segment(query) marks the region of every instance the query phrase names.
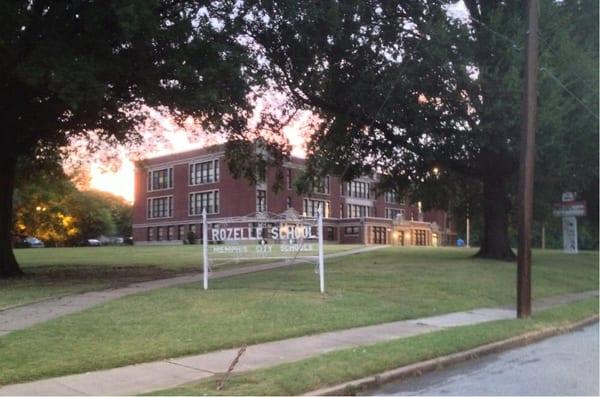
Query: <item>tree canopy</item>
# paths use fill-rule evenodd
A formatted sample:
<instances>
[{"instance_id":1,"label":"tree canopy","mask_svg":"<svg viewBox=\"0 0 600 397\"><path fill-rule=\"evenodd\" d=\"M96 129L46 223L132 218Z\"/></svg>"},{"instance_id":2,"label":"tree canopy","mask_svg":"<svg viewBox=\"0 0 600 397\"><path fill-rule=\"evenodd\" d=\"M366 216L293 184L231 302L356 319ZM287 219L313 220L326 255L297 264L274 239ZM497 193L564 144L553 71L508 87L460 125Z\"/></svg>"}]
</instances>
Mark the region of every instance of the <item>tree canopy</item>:
<instances>
[{"instance_id":1,"label":"tree canopy","mask_svg":"<svg viewBox=\"0 0 600 397\"><path fill-rule=\"evenodd\" d=\"M446 8L454 3L447 1L412 2L358 1L281 1L254 1L247 5L247 30L259 55L268 60L264 65L270 78L290 96L289 107L313 110L321 123L309 144L309 168L315 173L333 172L347 179L366 173L377 172L383 175L381 189L405 190L430 186L451 194L429 195L430 202L437 197L438 206L445 196L461 201L465 193L474 201L481 200L483 216L480 256L513 259L508 230L518 163L523 85L525 28L524 7L521 1L490 2L473 0L465 2L469 17L462 19L450 18ZM568 127L569 118L592 127L580 137L597 130L597 118L585 113L554 81L543 94L540 130L547 129L539 139L538 159L552 157L552 151L560 151L565 158L578 152L560 144L573 130ZM597 31L597 19L584 28L566 29L574 18L580 18L592 7L591 2L557 2L546 0L543 9L549 19L566 12L571 16L552 20L545 25L558 30L577 52L580 45L593 49L584 37ZM554 64L575 53L558 47ZM588 53L593 63L597 60L597 47ZM594 153L586 152L587 161L593 161ZM565 99L572 112L564 111ZM560 124L552 121L561 117Z\"/></svg>"},{"instance_id":2,"label":"tree canopy","mask_svg":"<svg viewBox=\"0 0 600 397\"><path fill-rule=\"evenodd\" d=\"M202 121L204 128L213 131L223 129L235 131L245 128L253 60L247 57L245 49L237 42L228 13L217 15L209 11L210 1L127 0L107 1L31 1L0 2L0 69L4 72L0 76L1 97L0 120L3 130L0 134L0 165L3 171L0 175L0 277L21 273L10 248L10 232L12 224L12 204L16 163L22 160L33 161L54 156L57 149L80 136L93 132L99 140L116 143L136 138L134 126L144 118L143 105L168 108L176 115L191 115Z\"/></svg>"}]
</instances>

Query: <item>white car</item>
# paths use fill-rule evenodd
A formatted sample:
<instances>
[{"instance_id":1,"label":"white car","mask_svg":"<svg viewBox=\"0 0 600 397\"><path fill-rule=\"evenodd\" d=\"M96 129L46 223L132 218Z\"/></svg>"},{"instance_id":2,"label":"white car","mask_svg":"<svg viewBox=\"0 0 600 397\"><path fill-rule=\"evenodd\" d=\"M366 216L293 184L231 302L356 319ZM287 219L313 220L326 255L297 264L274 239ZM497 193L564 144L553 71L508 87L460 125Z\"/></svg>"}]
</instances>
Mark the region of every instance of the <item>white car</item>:
<instances>
[{"instance_id":1,"label":"white car","mask_svg":"<svg viewBox=\"0 0 600 397\"><path fill-rule=\"evenodd\" d=\"M102 245L100 241L96 239L89 239L87 240L88 246L100 246Z\"/></svg>"}]
</instances>

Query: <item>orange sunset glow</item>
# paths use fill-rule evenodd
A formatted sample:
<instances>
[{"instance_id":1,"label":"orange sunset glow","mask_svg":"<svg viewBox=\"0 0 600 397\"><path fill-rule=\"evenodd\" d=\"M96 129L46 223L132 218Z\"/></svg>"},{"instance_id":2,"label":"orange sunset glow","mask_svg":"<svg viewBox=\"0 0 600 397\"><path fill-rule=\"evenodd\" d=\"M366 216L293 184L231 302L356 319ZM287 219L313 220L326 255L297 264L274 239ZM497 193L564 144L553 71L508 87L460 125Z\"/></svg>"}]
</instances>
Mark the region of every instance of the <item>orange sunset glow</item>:
<instances>
[{"instance_id":1,"label":"orange sunset glow","mask_svg":"<svg viewBox=\"0 0 600 397\"><path fill-rule=\"evenodd\" d=\"M128 150L123 147L118 150L121 166L116 170L110 170L98 159L89 166L91 188L109 192L125 198L128 202L133 202L134 196L134 163ZM144 154L146 158L158 156L200 148L209 143L223 142L223 138L215 137L210 137L208 143L204 138L201 143L187 131L177 126L173 121L162 118L160 122L161 131L159 133L166 142L155 149ZM311 117L310 113L302 113L291 123L283 129L284 135L292 146L292 156L305 157L305 143L306 129Z\"/></svg>"}]
</instances>

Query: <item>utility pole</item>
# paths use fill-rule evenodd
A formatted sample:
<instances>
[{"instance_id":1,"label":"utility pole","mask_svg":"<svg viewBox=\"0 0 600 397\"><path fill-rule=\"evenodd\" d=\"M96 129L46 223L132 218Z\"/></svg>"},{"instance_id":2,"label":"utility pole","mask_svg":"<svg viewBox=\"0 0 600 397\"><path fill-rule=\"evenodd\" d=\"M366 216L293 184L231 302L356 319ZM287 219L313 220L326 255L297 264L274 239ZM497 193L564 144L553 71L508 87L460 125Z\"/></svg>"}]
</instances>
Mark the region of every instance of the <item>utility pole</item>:
<instances>
[{"instance_id":1,"label":"utility pole","mask_svg":"<svg viewBox=\"0 0 600 397\"><path fill-rule=\"evenodd\" d=\"M517 318L528 318L531 313L531 248L533 197L536 122L537 112L537 82L538 60L538 36L539 0L528 0L527 5L528 26L527 33L524 102L523 109L523 121L521 139L520 172L519 179L519 224L518 235L519 239L518 252L517 283Z\"/></svg>"}]
</instances>

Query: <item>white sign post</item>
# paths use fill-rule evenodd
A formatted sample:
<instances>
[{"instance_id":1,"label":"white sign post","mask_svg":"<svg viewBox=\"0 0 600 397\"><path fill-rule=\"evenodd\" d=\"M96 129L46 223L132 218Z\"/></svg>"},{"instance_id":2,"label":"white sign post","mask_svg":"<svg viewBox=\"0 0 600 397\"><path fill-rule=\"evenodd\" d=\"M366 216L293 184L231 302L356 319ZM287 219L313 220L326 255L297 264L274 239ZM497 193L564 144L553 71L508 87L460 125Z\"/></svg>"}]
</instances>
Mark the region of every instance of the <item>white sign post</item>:
<instances>
[{"instance_id":1,"label":"white sign post","mask_svg":"<svg viewBox=\"0 0 600 397\"><path fill-rule=\"evenodd\" d=\"M565 253L572 254L578 254L578 249L577 218L574 216L562 216L563 238L563 249Z\"/></svg>"},{"instance_id":2,"label":"white sign post","mask_svg":"<svg viewBox=\"0 0 600 397\"><path fill-rule=\"evenodd\" d=\"M318 213L318 242L319 246L318 253L319 268L320 288L320 292L323 293L325 292L324 275L324 265L323 232L323 213L322 206L319 206Z\"/></svg>"},{"instance_id":3,"label":"white sign post","mask_svg":"<svg viewBox=\"0 0 600 397\"><path fill-rule=\"evenodd\" d=\"M563 237L563 249L566 254L578 254L578 248L577 217L586 215L586 202L575 202L575 195L569 191L562 194L562 203L556 204L553 213L556 216L562 218Z\"/></svg>"},{"instance_id":4,"label":"white sign post","mask_svg":"<svg viewBox=\"0 0 600 397\"><path fill-rule=\"evenodd\" d=\"M202 214L203 224L203 229L202 233L203 239L203 284L204 290L208 290L208 233L207 216L206 209L204 209Z\"/></svg>"}]
</instances>

